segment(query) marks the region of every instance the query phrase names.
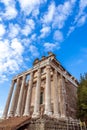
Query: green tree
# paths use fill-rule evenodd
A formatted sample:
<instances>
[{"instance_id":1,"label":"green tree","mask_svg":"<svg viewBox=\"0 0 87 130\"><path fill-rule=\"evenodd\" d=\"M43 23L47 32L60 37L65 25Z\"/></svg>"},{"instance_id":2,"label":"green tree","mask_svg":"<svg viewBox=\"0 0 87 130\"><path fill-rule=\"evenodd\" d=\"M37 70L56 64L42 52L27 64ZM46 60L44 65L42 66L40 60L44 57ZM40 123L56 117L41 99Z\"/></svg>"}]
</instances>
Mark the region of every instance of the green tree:
<instances>
[{"instance_id":1,"label":"green tree","mask_svg":"<svg viewBox=\"0 0 87 130\"><path fill-rule=\"evenodd\" d=\"M87 73L86 73L82 76L81 74L80 79L80 81L77 92L78 99L77 100L77 117L81 119L83 121L87 121Z\"/></svg>"}]
</instances>

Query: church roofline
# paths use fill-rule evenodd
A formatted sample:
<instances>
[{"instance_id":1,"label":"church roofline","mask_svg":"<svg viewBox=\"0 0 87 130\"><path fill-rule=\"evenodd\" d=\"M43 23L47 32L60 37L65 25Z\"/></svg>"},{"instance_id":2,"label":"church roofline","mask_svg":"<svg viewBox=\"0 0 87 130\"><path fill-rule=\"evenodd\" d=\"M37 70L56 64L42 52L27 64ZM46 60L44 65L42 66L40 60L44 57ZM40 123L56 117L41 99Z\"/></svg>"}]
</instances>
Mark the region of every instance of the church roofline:
<instances>
[{"instance_id":1,"label":"church roofline","mask_svg":"<svg viewBox=\"0 0 87 130\"><path fill-rule=\"evenodd\" d=\"M76 81L77 84L79 84L78 80L68 71L66 71L68 70L64 68L59 61L55 58L56 59L52 59L63 69L63 72L64 70L66 74L67 73L70 77L71 75L71 78L75 81Z\"/></svg>"},{"instance_id":2,"label":"church roofline","mask_svg":"<svg viewBox=\"0 0 87 130\"><path fill-rule=\"evenodd\" d=\"M69 78L70 76L73 81L74 79L74 82L78 85L79 84L78 80L67 71L56 58L56 55L51 52L48 52L48 56L42 56L42 58L40 59L36 58L33 63L33 67L32 68L17 75L13 78L14 81L17 77L21 77L23 74L27 74L26 75L30 73L32 71L36 70L38 67L38 65L43 67L44 65L45 64L46 66L48 60L50 60L50 61L55 63L56 66L59 66L60 69L64 71L63 72L65 71L65 74L69 76ZM44 61L44 62L43 63L43 61ZM46 63L45 63L45 62L46 62Z\"/></svg>"},{"instance_id":3,"label":"church roofline","mask_svg":"<svg viewBox=\"0 0 87 130\"><path fill-rule=\"evenodd\" d=\"M49 58L55 58L56 56L54 53L50 52L48 52L48 56L42 56L42 58L40 59L36 58L33 63L33 67L34 66L43 61Z\"/></svg>"}]
</instances>

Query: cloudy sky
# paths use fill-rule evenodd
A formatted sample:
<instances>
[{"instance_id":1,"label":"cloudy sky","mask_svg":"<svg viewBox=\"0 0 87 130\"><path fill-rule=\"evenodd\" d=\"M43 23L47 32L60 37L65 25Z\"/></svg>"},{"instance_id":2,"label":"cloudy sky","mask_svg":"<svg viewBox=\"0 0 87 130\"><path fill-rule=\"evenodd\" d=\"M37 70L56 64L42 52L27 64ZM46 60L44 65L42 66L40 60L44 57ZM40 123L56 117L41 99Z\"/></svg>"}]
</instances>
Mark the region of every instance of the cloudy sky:
<instances>
[{"instance_id":1,"label":"cloudy sky","mask_svg":"<svg viewBox=\"0 0 87 130\"><path fill-rule=\"evenodd\" d=\"M32 67L32 63L36 57L42 58L40 57L43 55L47 55L47 52L50 51L54 52L56 54L57 58L66 69L74 76L79 80L80 74L82 74L87 71L87 0L0 0L0 116L1 114L3 109L6 101L7 95L9 90L12 77L19 73L24 71Z\"/></svg>"}]
</instances>

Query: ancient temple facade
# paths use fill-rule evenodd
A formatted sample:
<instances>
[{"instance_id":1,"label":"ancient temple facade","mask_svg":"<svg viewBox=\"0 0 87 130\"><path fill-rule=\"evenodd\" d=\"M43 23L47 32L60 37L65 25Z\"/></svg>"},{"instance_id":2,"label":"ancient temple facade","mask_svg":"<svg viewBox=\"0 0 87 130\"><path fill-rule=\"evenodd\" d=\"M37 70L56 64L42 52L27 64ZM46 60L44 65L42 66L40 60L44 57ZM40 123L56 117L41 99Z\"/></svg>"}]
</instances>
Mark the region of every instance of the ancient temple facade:
<instances>
[{"instance_id":1,"label":"ancient temple facade","mask_svg":"<svg viewBox=\"0 0 87 130\"><path fill-rule=\"evenodd\" d=\"M47 57L43 56L40 60L38 59L35 60L33 64L32 68L18 75L13 78L8 96L2 118L5 119L11 117L27 116L31 116L32 118L36 118L42 116L40 115L45 115L56 118L76 118L76 104L77 94L76 96L77 91L78 83L76 79L66 70L65 69L56 58L56 57L54 54L50 52Z\"/></svg>"}]
</instances>

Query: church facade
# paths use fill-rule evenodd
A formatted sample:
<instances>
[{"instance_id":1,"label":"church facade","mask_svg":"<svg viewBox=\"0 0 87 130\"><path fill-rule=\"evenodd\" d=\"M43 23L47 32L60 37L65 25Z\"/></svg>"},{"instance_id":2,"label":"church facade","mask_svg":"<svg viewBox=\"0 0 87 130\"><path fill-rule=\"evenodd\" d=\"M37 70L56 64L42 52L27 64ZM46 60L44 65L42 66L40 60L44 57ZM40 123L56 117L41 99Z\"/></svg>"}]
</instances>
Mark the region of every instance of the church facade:
<instances>
[{"instance_id":1,"label":"church facade","mask_svg":"<svg viewBox=\"0 0 87 130\"><path fill-rule=\"evenodd\" d=\"M41 116L42 115L46 115L50 117L57 118L71 118L75 119L76 117L76 110L77 106L76 105L77 94L78 81L66 70L65 69L56 58L56 56L52 53L50 52L47 57L43 56L40 60L38 59L35 60L32 68L16 76L12 79L12 82L10 90L8 96L3 114L3 119L6 119L10 117L31 116L32 118L36 118Z\"/></svg>"}]
</instances>

